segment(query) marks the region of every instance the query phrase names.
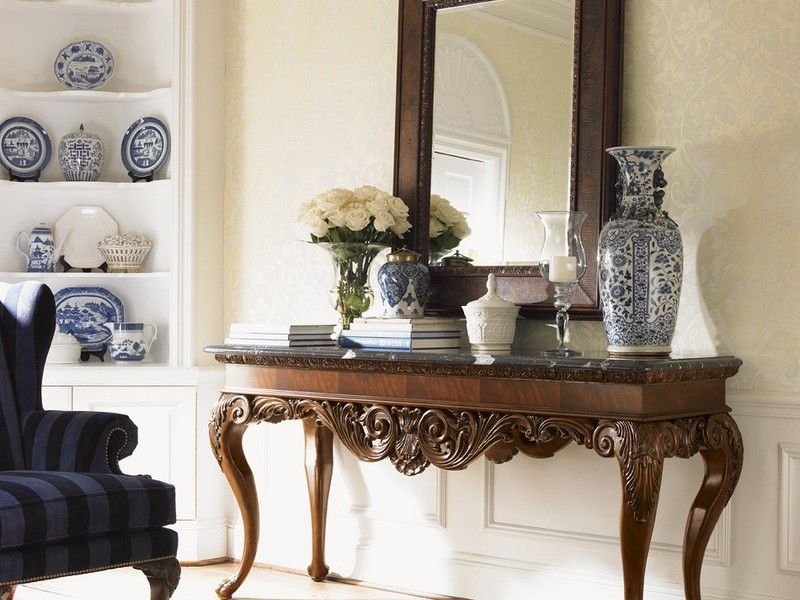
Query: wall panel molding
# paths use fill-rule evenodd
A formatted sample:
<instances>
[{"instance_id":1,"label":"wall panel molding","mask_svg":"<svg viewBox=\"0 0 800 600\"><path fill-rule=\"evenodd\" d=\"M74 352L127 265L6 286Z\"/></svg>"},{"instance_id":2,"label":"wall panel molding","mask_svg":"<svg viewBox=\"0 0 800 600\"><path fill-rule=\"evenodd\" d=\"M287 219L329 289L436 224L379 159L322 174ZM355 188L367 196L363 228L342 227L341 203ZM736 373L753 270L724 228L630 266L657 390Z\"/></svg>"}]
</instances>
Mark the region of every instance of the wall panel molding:
<instances>
[{"instance_id":1,"label":"wall panel molding","mask_svg":"<svg viewBox=\"0 0 800 600\"><path fill-rule=\"evenodd\" d=\"M780 443L780 485L778 526L779 536L779 569L783 572L800 575L800 444L792 443Z\"/></svg>"},{"instance_id":2,"label":"wall panel molding","mask_svg":"<svg viewBox=\"0 0 800 600\"><path fill-rule=\"evenodd\" d=\"M800 394L784 392L764 392L737 390L727 390L727 404L732 408L734 418L743 417L780 418L800 419Z\"/></svg>"},{"instance_id":3,"label":"wall panel molding","mask_svg":"<svg viewBox=\"0 0 800 600\"><path fill-rule=\"evenodd\" d=\"M619 537L586 533L562 527L539 527L518 523L502 521L496 518L494 513L495 481L495 464L485 460L485 469L483 499L484 531L491 533L516 536L550 542L569 543L599 547L619 547ZM731 508L729 504L723 511L708 544L704 556L704 563L730 567L731 546ZM650 556L680 558L682 554L682 545L664 543L654 540L650 546ZM699 491L701 483L699 479L696 484ZM562 522L561 525L570 525Z\"/></svg>"}]
</instances>

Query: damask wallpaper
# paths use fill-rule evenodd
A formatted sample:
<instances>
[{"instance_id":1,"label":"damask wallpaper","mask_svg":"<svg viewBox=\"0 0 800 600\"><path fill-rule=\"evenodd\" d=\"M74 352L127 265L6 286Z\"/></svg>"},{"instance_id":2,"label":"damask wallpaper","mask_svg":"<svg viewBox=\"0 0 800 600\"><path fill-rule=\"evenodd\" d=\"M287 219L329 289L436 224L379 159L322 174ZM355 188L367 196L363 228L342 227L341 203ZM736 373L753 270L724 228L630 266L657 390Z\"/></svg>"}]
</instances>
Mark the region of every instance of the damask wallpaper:
<instances>
[{"instance_id":1,"label":"damask wallpaper","mask_svg":"<svg viewBox=\"0 0 800 600\"><path fill-rule=\"evenodd\" d=\"M628 0L626 9L622 143L672 145L678 149L663 165L669 183L664 207L680 226L685 244L686 268L675 350L737 354L746 362L730 385L746 390L800 392L800 268L795 257L800 221L800 17L797 0ZM225 306L225 322L251 320L330 320L336 317L326 302L330 268L322 251L304 242L308 234L294 221L298 205L327 188L372 184L392 189L397 0L314 0L314 10L295 0L228 0ZM572 323L573 345L601 349L605 341L600 323ZM533 349L548 344L553 334L547 324L533 323L521 328L519 343Z\"/></svg>"}]
</instances>

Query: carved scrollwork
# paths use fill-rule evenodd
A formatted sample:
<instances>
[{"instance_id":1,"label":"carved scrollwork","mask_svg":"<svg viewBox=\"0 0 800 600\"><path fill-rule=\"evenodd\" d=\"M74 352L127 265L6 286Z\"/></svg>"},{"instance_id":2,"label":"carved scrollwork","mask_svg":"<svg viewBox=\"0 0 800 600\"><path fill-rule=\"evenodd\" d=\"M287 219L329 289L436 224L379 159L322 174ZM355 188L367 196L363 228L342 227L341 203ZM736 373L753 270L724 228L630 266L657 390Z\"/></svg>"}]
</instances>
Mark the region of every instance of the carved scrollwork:
<instances>
[{"instance_id":1,"label":"carved scrollwork","mask_svg":"<svg viewBox=\"0 0 800 600\"><path fill-rule=\"evenodd\" d=\"M702 430L702 437L703 449L714 450L722 450L728 453L732 469L730 485L727 491L727 501L733 495L739 479L743 465L744 448L741 434L735 422L728 413L712 415L706 419L706 425Z\"/></svg>"},{"instance_id":2,"label":"carved scrollwork","mask_svg":"<svg viewBox=\"0 0 800 600\"><path fill-rule=\"evenodd\" d=\"M729 496L733 493L741 470L743 451L741 436L734 421L726 414L650 422L545 416L516 413L504 413L386 405L263 396L249 397L225 393L215 408L209 425L214 452L220 464L220 439L225 426L245 426L252 422L278 422L290 419L314 419L319 425L327 427L359 459L372 462L389 458L397 470L406 475L416 475L432 465L449 470L463 469L484 453L494 462L506 462L519 451L534 457L547 457L571 442L591 448L600 456L617 458L620 465L625 501L639 523L647 523L657 504L665 458L675 457L688 458L703 450L722 450L730 457L733 473Z\"/></svg>"},{"instance_id":3,"label":"carved scrollwork","mask_svg":"<svg viewBox=\"0 0 800 600\"><path fill-rule=\"evenodd\" d=\"M246 423L250 417L250 403L247 397L239 394L223 394L213 409L209 423L209 434L212 451L218 463L222 464L221 447L221 440L223 433L223 429L228 422L240 424Z\"/></svg>"},{"instance_id":4,"label":"carved scrollwork","mask_svg":"<svg viewBox=\"0 0 800 600\"><path fill-rule=\"evenodd\" d=\"M620 464L625 499L637 522L647 522L657 503L660 490L664 459L674 457L688 458L701 451L711 449L719 449L730 453L733 467L733 475L728 497L733 493L741 468L743 449L739 432L733 420L726 413L708 416L647 423L627 421L607 421L599 424L594 433L592 443L596 452L603 457L616 456Z\"/></svg>"}]
</instances>

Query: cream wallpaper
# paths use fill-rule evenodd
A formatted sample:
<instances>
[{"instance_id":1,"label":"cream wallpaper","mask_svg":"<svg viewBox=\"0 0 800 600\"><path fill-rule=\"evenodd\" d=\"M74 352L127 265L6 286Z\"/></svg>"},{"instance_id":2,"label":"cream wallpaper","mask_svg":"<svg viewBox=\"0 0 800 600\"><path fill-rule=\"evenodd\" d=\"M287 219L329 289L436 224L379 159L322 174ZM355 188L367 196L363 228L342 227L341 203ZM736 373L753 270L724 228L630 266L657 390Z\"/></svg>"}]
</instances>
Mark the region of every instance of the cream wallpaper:
<instances>
[{"instance_id":1,"label":"cream wallpaper","mask_svg":"<svg viewBox=\"0 0 800 600\"><path fill-rule=\"evenodd\" d=\"M746 362L731 385L746 390L800 392L800 271L795 258L800 220L800 13L796 0L664 0L657 2L627 1L623 143L673 145L678 149L664 164L669 183L664 206L680 226L685 241L686 271L675 349L682 351L734 353ZM296 209L306 198L331 187L369 183L391 190L392 178L397 0L228 0L225 295L225 322L248 320L311 320L336 318L326 302L329 267L321 251L301 241L307 235L295 222ZM573 345L589 348L605 345L600 324L573 322ZM548 343L552 332L545 324L535 323L522 328L519 343L533 348Z\"/></svg>"}]
</instances>

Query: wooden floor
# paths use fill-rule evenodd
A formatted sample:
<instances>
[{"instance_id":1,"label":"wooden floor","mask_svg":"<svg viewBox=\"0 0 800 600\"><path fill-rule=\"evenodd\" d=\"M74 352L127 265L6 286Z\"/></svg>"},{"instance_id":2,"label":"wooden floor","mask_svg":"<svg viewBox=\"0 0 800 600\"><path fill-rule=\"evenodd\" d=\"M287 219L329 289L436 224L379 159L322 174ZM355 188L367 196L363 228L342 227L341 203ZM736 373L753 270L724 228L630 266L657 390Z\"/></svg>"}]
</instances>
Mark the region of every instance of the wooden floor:
<instances>
[{"instance_id":1,"label":"wooden floor","mask_svg":"<svg viewBox=\"0 0 800 600\"><path fill-rule=\"evenodd\" d=\"M254 568L235 596L235 600L419 600L423 598L442 598L438 596L410 595L368 587L362 584L351 584L333 581L317 583L305 576L267 568ZM130 567L115 570L27 584L18 587L14 600L148 600L149 588L145 576ZM180 585L173 596L173 600L213 600L217 597L213 590L222 579L236 570L236 565L227 563L200 567L183 567Z\"/></svg>"}]
</instances>

